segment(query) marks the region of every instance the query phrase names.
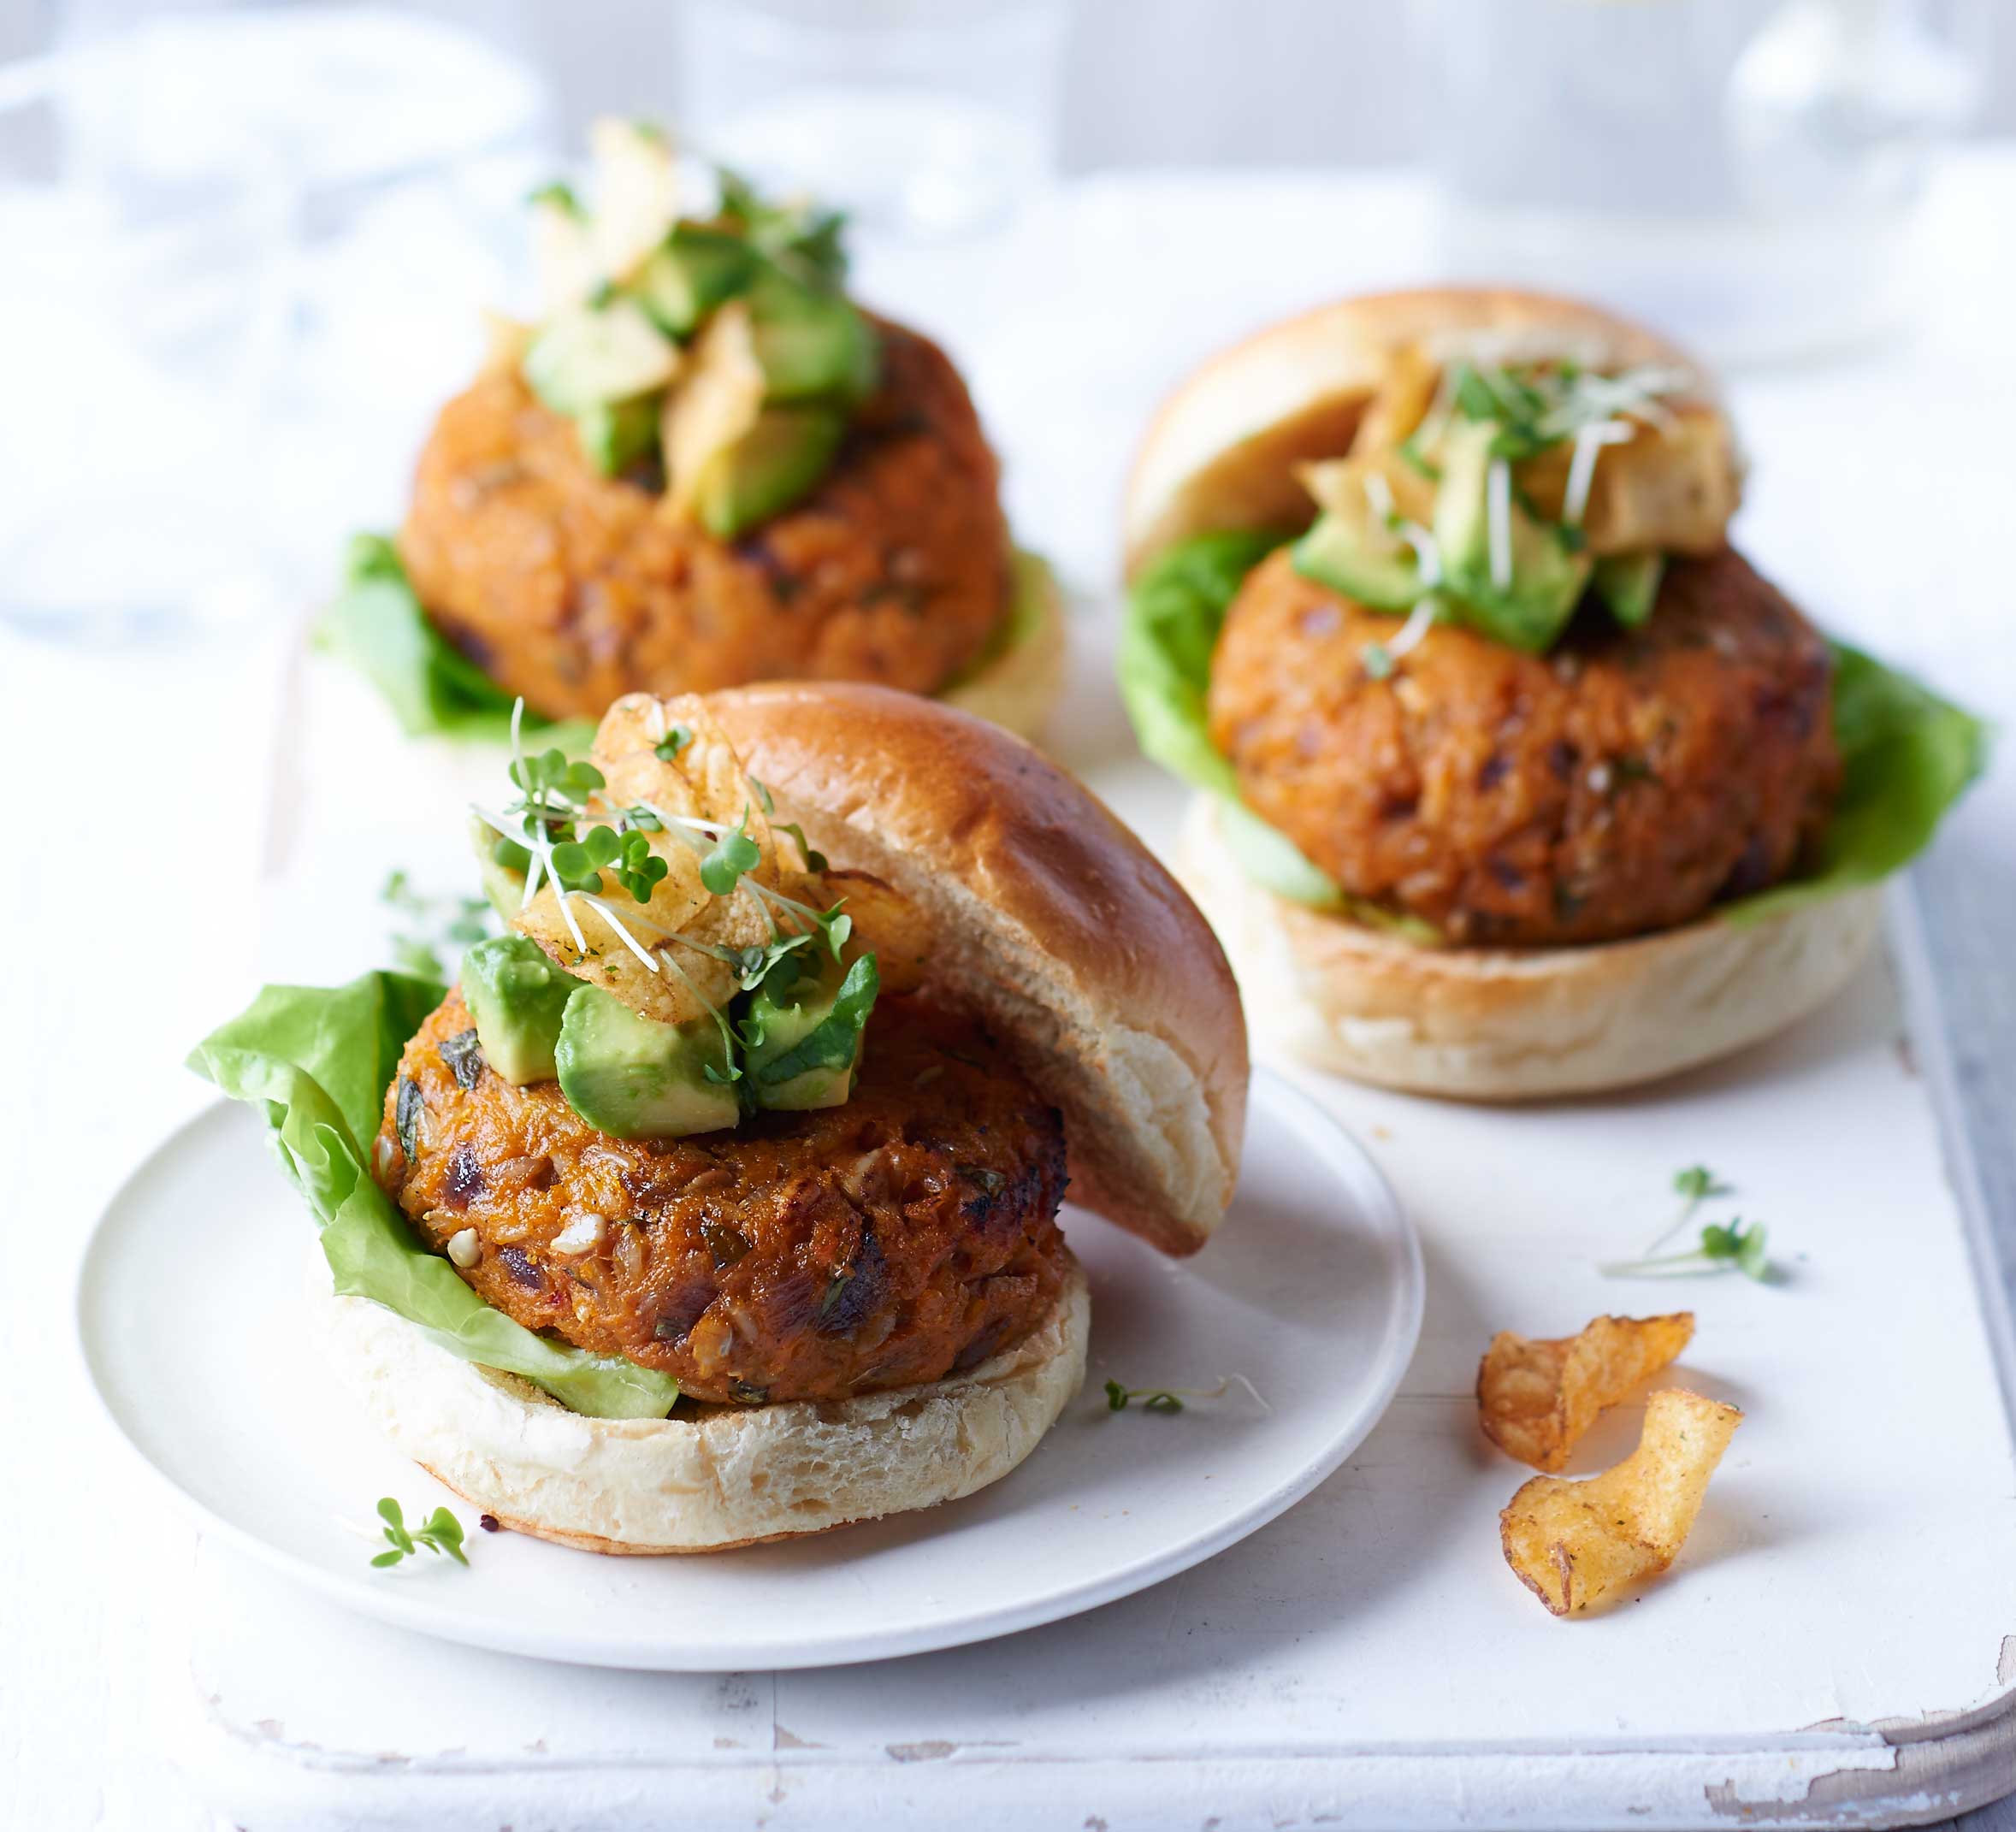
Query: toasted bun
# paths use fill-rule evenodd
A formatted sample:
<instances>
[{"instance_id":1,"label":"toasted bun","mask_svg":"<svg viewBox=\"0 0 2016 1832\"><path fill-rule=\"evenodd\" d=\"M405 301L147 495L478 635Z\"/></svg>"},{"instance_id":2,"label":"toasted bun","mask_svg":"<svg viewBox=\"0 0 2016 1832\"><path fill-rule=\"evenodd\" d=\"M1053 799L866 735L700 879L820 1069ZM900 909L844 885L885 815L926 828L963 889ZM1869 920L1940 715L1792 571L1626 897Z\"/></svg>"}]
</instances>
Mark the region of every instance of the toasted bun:
<instances>
[{"instance_id":1,"label":"toasted bun","mask_svg":"<svg viewBox=\"0 0 2016 1832\"><path fill-rule=\"evenodd\" d=\"M984 1019L1065 1116L1073 1199L1174 1255L1197 1250L1222 1219L1237 1179L1249 1073L1245 1025L1235 983L1219 943L1190 899L1136 837L1082 786L1023 741L968 713L877 686L776 683L715 694L706 702L752 774L769 787L780 818L797 822L837 867L867 872L893 885L924 915L932 937L926 972L934 984ZM597 736L597 754L649 748L659 726L656 705L641 694L616 702Z\"/></svg>"},{"instance_id":2,"label":"toasted bun","mask_svg":"<svg viewBox=\"0 0 2016 1832\"><path fill-rule=\"evenodd\" d=\"M1499 360L1570 355L1590 367L1670 366L1687 370L1705 401L1721 398L1712 379L1682 351L1656 334L1585 303L1503 288L1448 287L1369 295L1339 301L1272 326L1212 358L1164 403L1144 439L1124 499L1123 541L1128 576L1162 549L1194 535L1217 530L1298 527L1310 519L1313 505L1293 473L1298 464L1346 452L1363 411L1396 350L1416 344L1441 359L1473 355Z\"/></svg>"},{"instance_id":3,"label":"toasted bun","mask_svg":"<svg viewBox=\"0 0 2016 1832\"><path fill-rule=\"evenodd\" d=\"M326 1262L314 1253L315 1315L331 1364L398 1447L501 1525L584 1550L628 1554L700 1553L813 1533L960 1498L1004 1476L1031 1452L1082 1384L1091 1313L1086 1282L1077 1264L1049 1318L1014 1348L949 1380L831 1404L785 1403L747 1409L705 1406L690 1417L616 1421L577 1415L523 1380L462 1361L408 1321L367 1299L332 1296Z\"/></svg>"},{"instance_id":4,"label":"toasted bun","mask_svg":"<svg viewBox=\"0 0 2016 1832\"><path fill-rule=\"evenodd\" d=\"M1010 615L1028 618L1028 628L1010 647L935 696L943 703L974 714L1032 741L1038 738L1048 722L1062 688L1067 658L1066 635L1061 594L1050 567L1031 554L1018 553L1015 558L1015 606Z\"/></svg>"},{"instance_id":5,"label":"toasted bun","mask_svg":"<svg viewBox=\"0 0 2016 1832\"><path fill-rule=\"evenodd\" d=\"M1253 883L1223 844L1213 801L1200 795L1190 807L1182 842L1182 874L1227 944L1248 1002L1286 1047L1315 1067L1401 1090L1486 1101L1516 1101L1587 1093L1648 1082L1743 1049L1808 1014L1842 987L1870 950L1880 925L1880 892L1873 886L1739 925L1709 917L1670 931L1613 943L1516 951L1424 947L1287 901Z\"/></svg>"}]
</instances>

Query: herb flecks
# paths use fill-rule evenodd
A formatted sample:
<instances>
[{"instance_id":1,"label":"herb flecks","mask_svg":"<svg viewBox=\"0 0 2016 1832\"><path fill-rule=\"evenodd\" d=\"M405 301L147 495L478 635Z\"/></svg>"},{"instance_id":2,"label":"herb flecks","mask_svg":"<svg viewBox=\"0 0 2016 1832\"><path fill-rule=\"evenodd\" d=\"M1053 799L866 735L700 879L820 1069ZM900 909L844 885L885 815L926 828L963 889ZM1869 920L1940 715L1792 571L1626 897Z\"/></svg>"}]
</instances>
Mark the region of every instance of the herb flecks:
<instances>
[{"instance_id":1,"label":"herb flecks","mask_svg":"<svg viewBox=\"0 0 2016 1832\"><path fill-rule=\"evenodd\" d=\"M1271 1413L1272 1409L1246 1376L1235 1373L1224 1376L1212 1387L1174 1386L1129 1388L1117 1380L1108 1380L1104 1385L1107 1409L1114 1413L1126 1409L1131 1404L1138 1401L1144 1410L1164 1413L1181 1412L1185 1399L1216 1400L1224 1398L1235 1386L1241 1388L1262 1413Z\"/></svg>"},{"instance_id":2,"label":"herb flecks","mask_svg":"<svg viewBox=\"0 0 2016 1832\"><path fill-rule=\"evenodd\" d=\"M1184 1409L1182 1399L1174 1390L1149 1388L1128 1389L1116 1380L1109 1379L1105 1384L1108 1410L1116 1412L1126 1410L1131 1403L1138 1400L1145 1411L1176 1414Z\"/></svg>"},{"instance_id":3,"label":"herb flecks","mask_svg":"<svg viewBox=\"0 0 2016 1832\"><path fill-rule=\"evenodd\" d=\"M442 980L450 977L444 964L444 953L457 952L485 938L489 932L488 906L483 899L463 896L432 897L418 893L405 870L393 870L380 889L380 900L406 919L407 925L389 936L394 962L399 970L423 978Z\"/></svg>"},{"instance_id":4,"label":"herb flecks","mask_svg":"<svg viewBox=\"0 0 2016 1832\"><path fill-rule=\"evenodd\" d=\"M378 1500L375 1511L384 1525L381 1532L388 1548L370 1559L372 1567L382 1569L397 1565L423 1547L435 1554L444 1554L465 1567L470 1563L464 1551L464 1530L458 1518L446 1507L437 1507L421 1525L407 1526L399 1501L387 1496Z\"/></svg>"},{"instance_id":5,"label":"herb flecks","mask_svg":"<svg viewBox=\"0 0 2016 1832\"><path fill-rule=\"evenodd\" d=\"M1671 1186L1682 1201L1679 1212L1637 1260L1602 1263L1598 1271L1609 1277L1673 1277L1735 1271L1759 1283L1771 1283L1772 1273L1766 1250L1767 1232L1763 1223L1745 1224L1739 1214L1725 1223L1708 1223L1701 1227L1695 1245L1674 1254L1659 1250L1692 1222L1704 1202L1733 1193L1733 1186L1720 1180L1706 1166L1694 1165L1676 1173Z\"/></svg>"}]
</instances>

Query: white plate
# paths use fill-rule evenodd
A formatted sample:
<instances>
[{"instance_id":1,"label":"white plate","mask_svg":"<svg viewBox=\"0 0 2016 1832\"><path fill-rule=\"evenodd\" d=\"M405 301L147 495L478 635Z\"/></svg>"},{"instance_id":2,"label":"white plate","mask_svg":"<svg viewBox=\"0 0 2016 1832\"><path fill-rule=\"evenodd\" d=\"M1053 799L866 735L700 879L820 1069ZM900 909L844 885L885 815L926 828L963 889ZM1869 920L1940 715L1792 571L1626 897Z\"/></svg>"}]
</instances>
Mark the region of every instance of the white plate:
<instances>
[{"instance_id":1,"label":"white plate","mask_svg":"<svg viewBox=\"0 0 2016 1832\"><path fill-rule=\"evenodd\" d=\"M1380 1418L1409 1362L1420 1329L1424 1283L1419 1245L1384 1178L1335 1121L1277 1076L1256 1076L1241 1190L1222 1233L1195 1260L1174 1263L1090 1215L1067 1209L1065 1225L1093 1286L1092 1344L1086 1387L1026 1464L992 1487L937 1509L800 1540L708 1557L613 1559L476 1528L471 1510L380 1439L332 1375L297 1348L305 1215L271 1159L250 1109L221 1103L172 1136L129 1179L100 1220L81 1262L78 1300L81 1347L111 1419L143 1458L216 1527L269 1563L371 1616L462 1642L562 1660L661 1670L772 1669L861 1661L949 1646L1046 1623L1139 1590L1204 1559L1272 1520L1338 1468ZM469 1529L470 1569L426 1555L387 1572L369 1567L374 1502L391 1493L414 1516L447 1500ZM1228 1374L1247 1381L1174 1415L1109 1411L1103 1385L1213 1386Z\"/></svg>"}]
</instances>

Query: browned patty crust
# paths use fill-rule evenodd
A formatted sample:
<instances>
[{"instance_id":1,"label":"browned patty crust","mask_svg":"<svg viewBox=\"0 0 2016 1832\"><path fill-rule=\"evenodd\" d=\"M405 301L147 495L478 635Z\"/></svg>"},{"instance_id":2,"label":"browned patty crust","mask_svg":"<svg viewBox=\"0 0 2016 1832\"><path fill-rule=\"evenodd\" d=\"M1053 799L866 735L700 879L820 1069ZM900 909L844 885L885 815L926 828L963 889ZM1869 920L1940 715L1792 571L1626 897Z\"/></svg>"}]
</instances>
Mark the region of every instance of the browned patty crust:
<instances>
[{"instance_id":1,"label":"browned patty crust","mask_svg":"<svg viewBox=\"0 0 2016 1832\"><path fill-rule=\"evenodd\" d=\"M714 1402L825 1400L937 1380L1017 1342L1051 1311L1063 1283L1066 1251L1054 1218L1067 1181L1062 1121L971 1024L908 999L885 998L873 1014L854 1096L842 1108L758 1116L731 1130L671 1142L619 1141L576 1114L553 1082L514 1088L482 1065L464 1088L438 1047L472 1023L457 988L405 1047L373 1160L380 1180L434 1247L474 1229L482 1257L461 1274L487 1301L524 1325L678 1377L687 1395ZM393 1115L399 1085L411 1078L424 1101L411 1165L399 1146ZM584 1249L555 1246L571 1222Z\"/></svg>"},{"instance_id":2,"label":"browned patty crust","mask_svg":"<svg viewBox=\"0 0 2016 1832\"><path fill-rule=\"evenodd\" d=\"M1670 563L1653 616L1636 630L1586 610L1551 655L1532 657L1462 629L1439 626L1380 681L1365 669L1365 645L1392 638L1400 626L1297 574L1284 550L1256 568L1229 611L1214 659L1209 700L1210 736L1236 768L1243 799L1350 893L1389 910L1425 919L1457 943L1511 945L1587 943L1651 932L1687 922L1719 899L1759 889L1786 875L1825 818L1841 773L1831 725L1831 653L1815 629L1733 549Z\"/></svg>"},{"instance_id":3,"label":"browned patty crust","mask_svg":"<svg viewBox=\"0 0 2016 1832\"><path fill-rule=\"evenodd\" d=\"M597 717L624 692L701 692L765 678L854 678L920 692L935 692L978 659L1008 607L1012 578L1009 537L998 500L998 469L960 375L936 345L902 328L883 323L883 382L855 417L831 470L809 495L732 543L665 516L659 475L603 478L583 458L571 423L541 405L513 369L489 372L445 407L423 452L399 550L416 594L442 634L501 686L548 717Z\"/></svg>"}]
</instances>

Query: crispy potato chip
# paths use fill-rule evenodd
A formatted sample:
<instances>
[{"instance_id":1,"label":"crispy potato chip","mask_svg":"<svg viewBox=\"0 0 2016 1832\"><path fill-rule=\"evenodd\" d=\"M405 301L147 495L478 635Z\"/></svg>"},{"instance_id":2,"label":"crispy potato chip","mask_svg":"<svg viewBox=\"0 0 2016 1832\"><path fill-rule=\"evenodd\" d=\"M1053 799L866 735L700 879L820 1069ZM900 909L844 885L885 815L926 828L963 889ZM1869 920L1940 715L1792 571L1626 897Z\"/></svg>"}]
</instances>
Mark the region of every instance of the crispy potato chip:
<instances>
[{"instance_id":1,"label":"crispy potato chip","mask_svg":"<svg viewBox=\"0 0 2016 1832\"><path fill-rule=\"evenodd\" d=\"M767 383L756 349L754 329L746 302L734 299L713 312L694 345L680 384L668 393L663 411L661 440L669 481L661 511L677 522L695 515L701 484L712 462L754 428L762 410Z\"/></svg>"},{"instance_id":2,"label":"crispy potato chip","mask_svg":"<svg viewBox=\"0 0 2016 1832\"><path fill-rule=\"evenodd\" d=\"M772 938L772 919L758 893L743 888L726 897L711 893L702 878L702 862L717 834L667 826L648 834L648 848L665 866L665 874L641 906L625 893L562 901L548 881L510 920L570 973L603 987L641 1016L675 1025L727 1008L737 987L736 975L718 951L760 947ZM682 817L738 827L755 849L757 861L741 879L805 902L824 894L815 878L797 869L802 859L794 842L780 846L756 785L703 697L683 696L660 701L640 694L617 702L599 730L591 757L606 780L599 805L618 809L641 803L676 824ZM660 759L656 748L677 727L683 735L673 753Z\"/></svg>"},{"instance_id":3,"label":"crispy potato chip","mask_svg":"<svg viewBox=\"0 0 2016 1832\"><path fill-rule=\"evenodd\" d=\"M1699 1511L1709 1480L1742 1415L1738 1409L1682 1389L1668 1388L1649 1396L1640 1445L1628 1459L1587 1481L1536 1476L1522 1486L1501 1516L1501 1540L1507 1563L1554 1616L1580 1613L1622 1587L1666 1570L1684 1543Z\"/></svg>"},{"instance_id":4,"label":"crispy potato chip","mask_svg":"<svg viewBox=\"0 0 2016 1832\"><path fill-rule=\"evenodd\" d=\"M1533 1339L1503 1331L1493 1338L1481 1362L1475 1389L1485 1435L1506 1453L1544 1472L1558 1472L1600 1413L1618 1401L1640 1380L1669 1364L1682 1351L1694 1333L1694 1314L1684 1312L1645 1319L1598 1316L1573 1339Z\"/></svg>"},{"instance_id":5,"label":"crispy potato chip","mask_svg":"<svg viewBox=\"0 0 2016 1832\"><path fill-rule=\"evenodd\" d=\"M1351 448L1353 458L1363 458L1385 452L1400 446L1420 427L1434 405L1441 378L1441 366L1419 344L1410 344L1395 350L1378 385L1361 416Z\"/></svg>"},{"instance_id":6,"label":"crispy potato chip","mask_svg":"<svg viewBox=\"0 0 2016 1832\"><path fill-rule=\"evenodd\" d=\"M924 981L936 939L930 918L913 901L880 878L861 871L832 869L824 874L822 895L828 902L840 901L854 924L848 954L872 951L877 954L880 990L890 996L913 992Z\"/></svg>"}]
</instances>

